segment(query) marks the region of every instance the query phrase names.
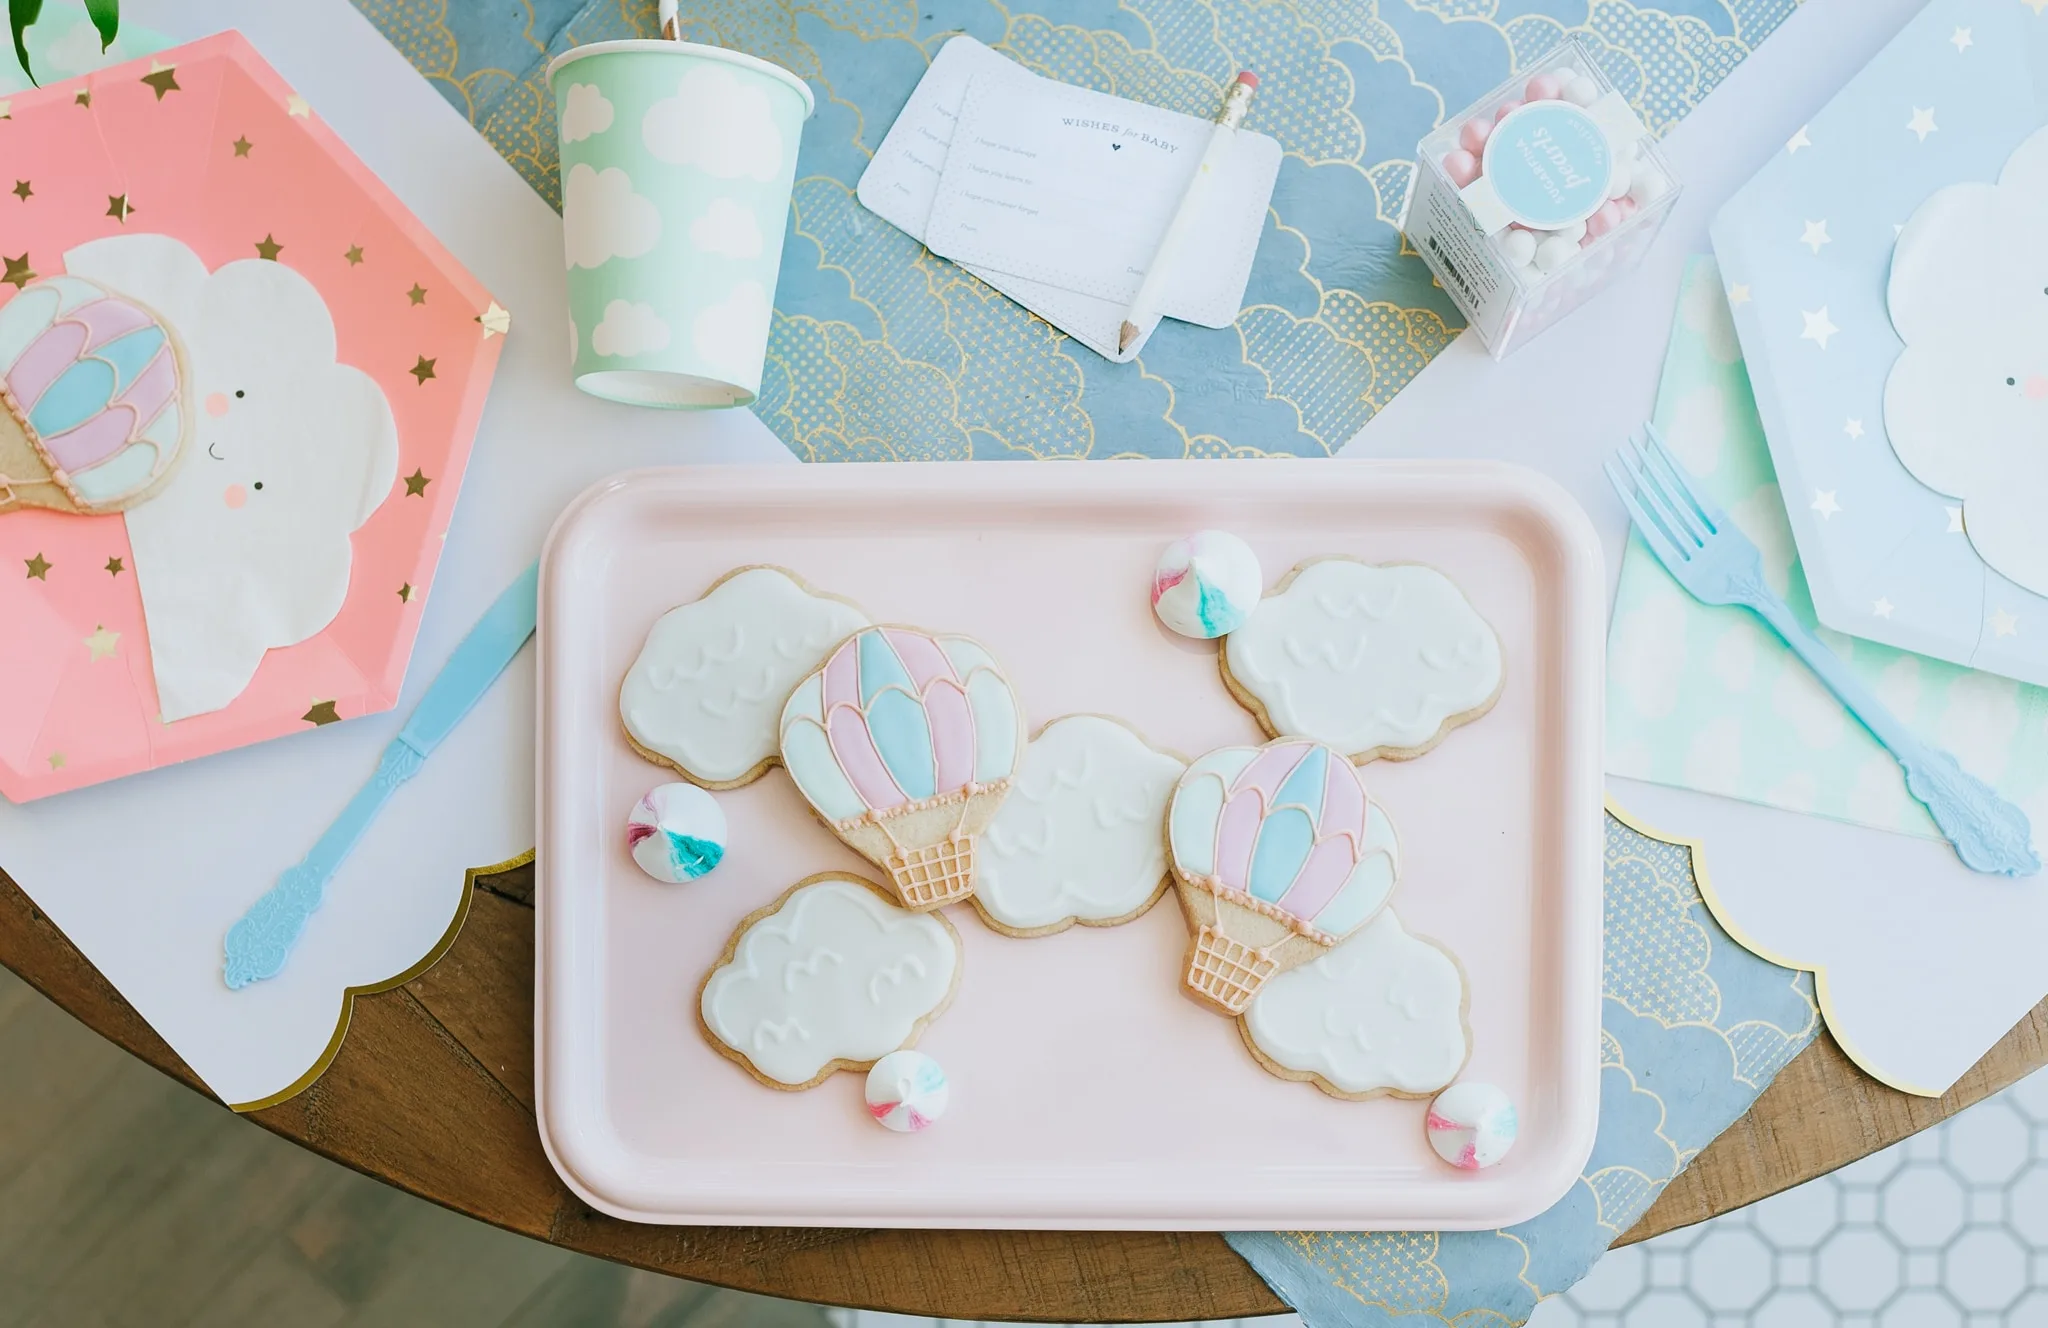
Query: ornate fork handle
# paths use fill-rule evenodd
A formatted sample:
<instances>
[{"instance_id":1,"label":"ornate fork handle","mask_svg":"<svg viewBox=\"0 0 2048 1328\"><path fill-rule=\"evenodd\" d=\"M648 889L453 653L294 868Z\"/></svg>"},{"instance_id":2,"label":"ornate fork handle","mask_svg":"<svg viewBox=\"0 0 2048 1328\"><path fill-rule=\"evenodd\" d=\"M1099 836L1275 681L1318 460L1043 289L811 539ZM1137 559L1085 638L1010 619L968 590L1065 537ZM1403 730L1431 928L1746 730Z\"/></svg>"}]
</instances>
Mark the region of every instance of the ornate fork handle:
<instances>
[{"instance_id":1,"label":"ornate fork handle","mask_svg":"<svg viewBox=\"0 0 2048 1328\"><path fill-rule=\"evenodd\" d=\"M1962 768L1951 754L1927 743L1905 726L1840 658L1793 616L1786 604L1756 576L1743 575L1729 587L1739 601L1765 619L1835 695L1893 755L1904 769L1908 791L1923 803L1965 864L1977 871L2015 876L2030 875L2040 870L2040 860L2031 847L2031 828L2025 813Z\"/></svg>"}]
</instances>

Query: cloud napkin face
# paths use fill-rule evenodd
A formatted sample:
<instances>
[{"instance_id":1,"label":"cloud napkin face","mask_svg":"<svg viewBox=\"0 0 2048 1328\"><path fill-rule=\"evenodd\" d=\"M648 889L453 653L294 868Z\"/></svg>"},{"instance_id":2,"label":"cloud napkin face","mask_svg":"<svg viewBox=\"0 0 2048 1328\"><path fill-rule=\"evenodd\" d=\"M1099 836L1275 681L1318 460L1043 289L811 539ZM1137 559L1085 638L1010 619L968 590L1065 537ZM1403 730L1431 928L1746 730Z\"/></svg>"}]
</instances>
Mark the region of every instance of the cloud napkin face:
<instances>
[{"instance_id":1,"label":"cloud napkin face","mask_svg":"<svg viewBox=\"0 0 2048 1328\"><path fill-rule=\"evenodd\" d=\"M1899 238L1887 290L1891 320L1906 346L1887 379L1884 402L1886 428L1898 458L1922 484L1964 501L1964 528L1977 553L1997 572L2034 593L2048 595L2048 487L2048 129L2042 129L2015 149L1996 184L1964 183L1939 190L1916 211Z\"/></svg>"},{"instance_id":2,"label":"cloud napkin face","mask_svg":"<svg viewBox=\"0 0 2048 1328\"><path fill-rule=\"evenodd\" d=\"M138 233L93 241L66 252L66 269L147 304L185 344L192 375L197 437L171 484L126 515L162 719L165 724L225 707L245 689L267 650L307 640L332 622L347 595L353 555L350 537L389 494L396 474L398 433L382 390L362 371L337 362L334 325L320 293L296 270L260 259L236 260L210 273L192 249L170 236Z\"/></svg>"}]
</instances>

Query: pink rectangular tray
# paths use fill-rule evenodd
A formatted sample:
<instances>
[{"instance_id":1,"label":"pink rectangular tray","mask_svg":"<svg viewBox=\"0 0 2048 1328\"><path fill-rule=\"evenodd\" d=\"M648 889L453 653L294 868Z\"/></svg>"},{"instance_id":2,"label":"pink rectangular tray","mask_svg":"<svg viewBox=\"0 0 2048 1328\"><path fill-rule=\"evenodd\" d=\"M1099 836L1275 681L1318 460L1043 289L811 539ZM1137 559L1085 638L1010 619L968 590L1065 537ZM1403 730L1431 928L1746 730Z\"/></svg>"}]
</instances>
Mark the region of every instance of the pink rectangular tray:
<instances>
[{"instance_id":1,"label":"pink rectangular tray","mask_svg":"<svg viewBox=\"0 0 2048 1328\"><path fill-rule=\"evenodd\" d=\"M682 468L625 475L585 492L558 521L544 556L540 604L536 1043L540 1132L555 1167L582 1199L619 1218L660 1223L1105 1229L1471 1229L1524 1221L1565 1195L1589 1156L1596 1126L1599 1067L1604 579L1598 540L1569 496L1536 473L1498 463L1227 462ZM917 1044L945 1066L953 1096L943 1122L914 1137L879 1130L861 1108L862 1075L843 1073L802 1094L767 1089L706 1044L693 1011L698 985L740 919L807 875L833 867L877 874L819 825L781 769L719 798L729 817L730 854L712 877L681 887L642 876L626 852L626 816L647 788L677 776L636 756L619 726L617 688L652 621L740 564L775 563L887 620L978 637L1009 672L1033 730L1067 712L1106 712L1184 756L1262 736L1220 681L1213 645L1170 636L1148 612L1148 579L1165 542L1204 526L1231 530L1252 543L1272 584L1299 560L1324 553L1433 564L1456 580L1501 636L1508 673L1498 706L1418 760L1367 766L1366 783L1399 827L1405 862L1393 903L1408 926L1451 947L1467 972L1473 1049L1464 1077L1500 1084L1519 1106L1522 1136L1504 1165L1474 1174L1446 1168L1426 1146L1420 1101L1343 1101L1261 1070L1230 1022L1179 994L1184 925L1171 896L1128 925L1014 940L953 909L965 953L958 995Z\"/></svg>"}]
</instances>

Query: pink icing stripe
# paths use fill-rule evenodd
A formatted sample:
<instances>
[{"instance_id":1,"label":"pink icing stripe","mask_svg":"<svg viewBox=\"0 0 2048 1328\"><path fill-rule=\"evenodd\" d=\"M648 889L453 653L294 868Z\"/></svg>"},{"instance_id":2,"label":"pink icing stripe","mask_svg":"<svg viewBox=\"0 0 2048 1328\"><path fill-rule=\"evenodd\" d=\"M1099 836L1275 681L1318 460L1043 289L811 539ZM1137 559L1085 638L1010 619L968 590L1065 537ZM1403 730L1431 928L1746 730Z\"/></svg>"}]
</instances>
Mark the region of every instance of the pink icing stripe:
<instances>
[{"instance_id":1,"label":"pink icing stripe","mask_svg":"<svg viewBox=\"0 0 2048 1328\"><path fill-rule=\"evenodd\" d=\"M134 408L138 419L142 421L153 420L161 410L175 398L178 386L176 363L167 345L159 349L149 363L117 400Z\"/></svg>"},{"instance_id":2,"label":"pink icing stripe","mask_svg":"<svg viewBox=\"0 0 2048 1328\"><path fill-rule=\"evenodd\" d=\"M1297 874L1293 883L1277 903L1282 910L1312 922L1342 888L1357 863L1357 849L1349 838L1341 835L1318 842Z\"/></svg>"},{"instance_id":3,"label":"pink icing stripe","mask_svg":"<svg viewBox=\"0 0 2048 1328\"><path fill-rule=\"evenodd\" d=\"M885 627L881 632L912 679L914 688L921 693L936 679L956 679L950 663L936 640L925 634Z\"/></svg>"},{"instance_id":4,"label":"pink icing stripe","mask_svg":"<svg viewBox=\"0 0 2048 1328\"><path fill-rule=\"evenodd\" d=\"M134 436L140 423L131 407L123 403L109 407L75 428L42 440L54 459L68 472L82 471L121 452Z\"/></svg>"},{"instance_id":5,"label":"pink icing stripe","mask_svg":"<svg viewBox=\"0 0 2048 1328\"><path fill-rule=\"evenodd\" d=\"M96 348L123 335L152 325L152 319L139 308L124 301L109 299L99 299L74 309L67 317L85 325L90 335L84 344L87 349Z\"/></svg>"},{"instance_id":6,"label":"pink icing stripe","mask_svg":"<svg viewBox=\"0 0 2048 1328\"><path fill-rule=\"evenodd\" d=\"M857 668L858 634L841 645L830 658L824 670L822 692L824 711L829 714L834 707L843 705L859 707L859 690Z\"/></svg>"},{"instance_id":7,"label":"pink icing stripe","mask_svg":"<svg viewBox=\"0 0 2048 1328\"><path fill-rule=\"evenodd\" d=\"M972 780L976 747L974 723L964 691L951 680L940 680L931 685L922 700L930 731L935 771L935 792L942 793L965 788Z\"/></svg>"},{"instance_id":8,"label":"pink icing stripe","mask_svg":"<svg viewBox=\"0 0 2048 1328\"><path fill-rule=\"evenodd\" d=\"M87 329L82 325L66 319L51 324L17 359L7 375L10 388L24 412L32 411L43 392L77 359L85 344Z\"/></svg>"},{"instance_id":9,"label":"pink icing stripe","mask_svg":"<svg viewBox=\"0 0 2048 1328\"><path fill-rule=\"evenodd\" d=\"M1313 745L1303 742L1281 744L1264 749L1246 768L1233 786L1233 794L1257 788L1269 806L1288 776L1308 753Z\"/></svg>"},{"instance_id":10,"label":"pink icing stripe","mask_svg":"<svg viewBox=\"0 0 2048 1328\"><path fill-rule=\"evenodd\" d=\"M828 739L835 756L869 809L875 811L890 810L908 801L889 773L873 743L862 714L852 706L840 706L829 711L827 718Z\"/></svg>"},{"instance_id":11,"label":"pink icing stripe","mask_svg":"<svg viewBox=\"0 0 2048 1328\"><path fill-rule=\"evenodd\" d=\"M1254 846L1264 813L1264 803L1256 791L1247 790L1230 796L1218 820L1215 874L1227 887L1249 894L1248 876Z\"/></svg>"},{"instance_id":12,"label":"pink icing stripe","mask_svg":"<svg viewBox=\"0 0 2048 1328\"><path fill-rule=\"evenodd\" d=\"M1319 839L1342 833L1350 833L1358 844L1364 844L1367 824L1367 808L1366 795L1359 775L1350 762L1333 753L1328 765L1322 815L1318 829Z\"/></svg>"},{"instance_id":13,"label":"pink icing stripe","mask_svg":"<svg viewBox=\"0 0 2048 1328\"><path fill-rule=\"evenodd\" d=\"M1426 1117L1426 1129L1433 1131L1446 1131L1463 1129L1467 1127L1430 1109Z\"/></svg>"},{"instance_id":14,"label":"pink icing stripe","mask_svg":"<svg viewBox=\"0 0 2048 1328\"><path fill-rule=\"evenodd\" d=\"M894 1101L875 1103L869 1103L868 1108L874 1118L878 1121L882 1120L898 1107L901 1103Z\"/></svg>"}]
</instances>

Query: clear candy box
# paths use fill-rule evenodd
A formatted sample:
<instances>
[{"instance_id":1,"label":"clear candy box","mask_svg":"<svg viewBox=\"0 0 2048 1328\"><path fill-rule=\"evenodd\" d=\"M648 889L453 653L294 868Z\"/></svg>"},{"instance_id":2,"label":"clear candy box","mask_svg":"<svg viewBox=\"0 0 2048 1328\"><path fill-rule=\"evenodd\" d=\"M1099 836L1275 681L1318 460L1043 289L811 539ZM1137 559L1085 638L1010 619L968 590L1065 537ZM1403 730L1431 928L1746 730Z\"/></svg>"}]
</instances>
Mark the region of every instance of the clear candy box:
<instances>
[{"instance_id":1,"label":"clear candy box","mask_svg":"<svg viewBox=\"0 0 2048 1328\"><path fill-rule=\"evenodd\" d=\"M1574 36L1423 138L1404 232L1497 360L1505 356L1639 263L1661 229L1679 195L1679 183L1639 116L1601 71L1588 45Z\"/></svg>"}]
</instances>

